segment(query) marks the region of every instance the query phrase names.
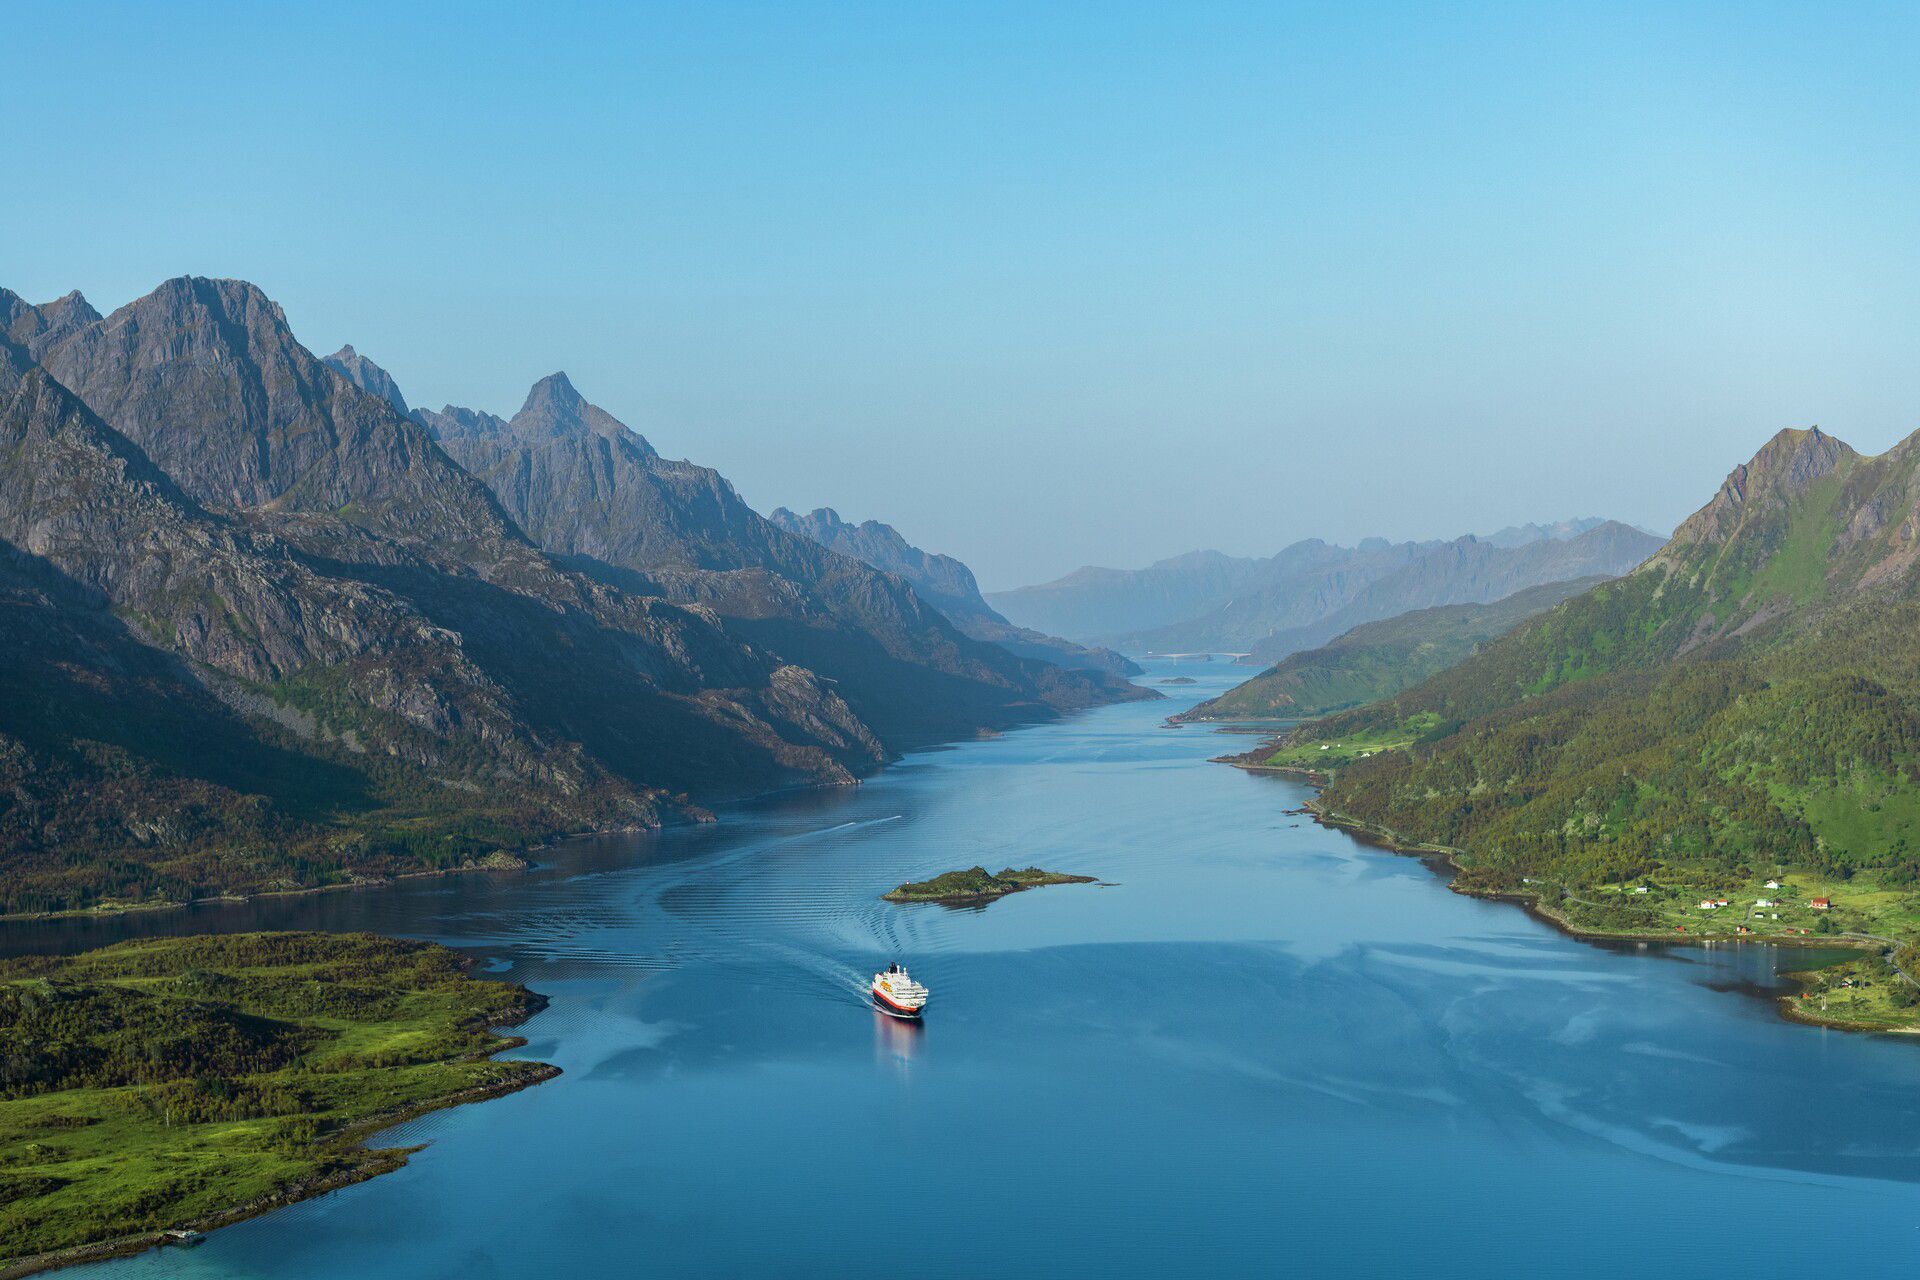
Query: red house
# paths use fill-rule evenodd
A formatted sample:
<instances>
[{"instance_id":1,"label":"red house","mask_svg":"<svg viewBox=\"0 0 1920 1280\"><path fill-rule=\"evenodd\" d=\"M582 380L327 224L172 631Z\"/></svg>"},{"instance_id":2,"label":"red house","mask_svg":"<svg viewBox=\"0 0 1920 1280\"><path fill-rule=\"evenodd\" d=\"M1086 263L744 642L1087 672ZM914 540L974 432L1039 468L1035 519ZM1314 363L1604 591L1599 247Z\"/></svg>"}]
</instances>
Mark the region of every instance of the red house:
<instances>
[{"instance_id":1,"label":"red house","mask_svg":"<svg viewBox=\"0 0 1920 1280\"><path fill-rule=\"evenodd\" d=\"M1825 897L1816 897L1811 900L1809 905L1812 909L1819 910L1826 910L1830 909L1832 904L1830 899Z\"/></svg>"}]
</instances>

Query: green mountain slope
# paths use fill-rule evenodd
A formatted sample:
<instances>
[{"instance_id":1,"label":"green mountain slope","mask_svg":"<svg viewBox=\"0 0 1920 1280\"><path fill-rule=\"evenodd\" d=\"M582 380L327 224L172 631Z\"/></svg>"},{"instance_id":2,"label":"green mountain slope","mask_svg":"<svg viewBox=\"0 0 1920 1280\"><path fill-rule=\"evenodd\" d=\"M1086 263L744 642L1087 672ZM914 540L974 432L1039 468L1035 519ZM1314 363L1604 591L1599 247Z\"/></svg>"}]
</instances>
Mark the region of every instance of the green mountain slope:
<instances>
[{"instance_id":1,"label":"green mountain slope","mask_svg":"<svg viewBox=\"0 0 1920 1280\"><path fill-rule=\"evenodd\" d=\"M1920 623L1920 439L1869 459L1816 430L1780 433L1643 567L1524 624L1457 666L1393 698L1296 729L1264 761L1332 772L1321 802L1330 812L1416 840L1462 849L1462 888L1540 895L1575 924L1618 931L1763 932L1861 929L1910 937L1920 926L1920 647L1912 640ZM1731 899L1765 879L1786 879L1794 901L1728 916L1699 904L1709 890ZM1833 910L1809 911L1812 897L1831 897Z\"/></svg>"},{"instance_id":2,"label":"green mountain slope","mask_svg":"<svg viewBox=\"0 0 1920 1280\"><path fill-rule=\"evenodd\" d=\"M1295 653L1241 685L1174 718L1182 722L1314 718L1389 697L1465 659L1484 643L1509 631L1522 622L1606 580L1597 576L1530 588L1490 604L1463 604L1428 608L1357 626L1320 648Z\"/></svg>"}]
</instances>

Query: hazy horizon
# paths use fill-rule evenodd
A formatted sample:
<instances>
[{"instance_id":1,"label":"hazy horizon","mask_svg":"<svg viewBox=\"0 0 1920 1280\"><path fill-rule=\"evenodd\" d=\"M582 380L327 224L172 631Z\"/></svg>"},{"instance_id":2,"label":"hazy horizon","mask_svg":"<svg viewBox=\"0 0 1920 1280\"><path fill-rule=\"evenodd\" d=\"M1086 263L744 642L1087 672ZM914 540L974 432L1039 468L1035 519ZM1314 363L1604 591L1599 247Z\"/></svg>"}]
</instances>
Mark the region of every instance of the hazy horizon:
<instances>
[{"instance_id":1,"label":"hazy horizon","mask_svg":"<svg viewBox=\"0 0 1920 1280\"><path fill-rule=\"evenodd\" d=\"M1591 514L1669 530L1779 428L1817 425L1877 453L1920 423L1915 168L1903 54L1920 30L1910 12L1632 6L1596 12L1114 7L953 13L873 7L478 13L457 22L348 4L305 15L233 7L33 9L12 15L16 199L0 210L0 283L38 302L78 287L104 312L180 273L249 278L284 305L299 337L321 355L347 342L392 372L412 403L513 410L532 381L557 369L666 453L719 468L757 509L831 507L967 561L990 591L1050 580L1087 563L1131 568L1199 547L1262 556L1299 539L1432 538Z\"/></svg>"}]
</instances>

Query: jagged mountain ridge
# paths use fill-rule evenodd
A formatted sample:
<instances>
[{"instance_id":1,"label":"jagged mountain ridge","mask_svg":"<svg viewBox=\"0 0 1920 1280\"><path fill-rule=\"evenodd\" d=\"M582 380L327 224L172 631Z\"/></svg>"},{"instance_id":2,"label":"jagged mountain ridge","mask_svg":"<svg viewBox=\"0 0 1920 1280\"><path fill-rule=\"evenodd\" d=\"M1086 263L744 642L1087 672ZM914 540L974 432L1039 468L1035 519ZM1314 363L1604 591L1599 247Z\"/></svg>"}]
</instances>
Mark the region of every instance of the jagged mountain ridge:
<instances>
[{"instance_id":1,"label":"jagged mountain ridge","mask_svg":"<svg viewBox=\"0 0 1920 1280\"><path fill-rule=\"evenodd\" d=\"M560 566L531 545L486 489L444 455L420 426L332 373L290 338L277 307L240 282L179 280L104 319L76 295L39 308L1 290L0 558L11 603L10 673L42 673L0 685L0 758L16 805L0 815L0 894L15 909L314 883L345 875L437 865L560 830L649 823L687 807L675 792L742 792L793 781L844 781L884 759L886 749L826 682L728 631L714 613L622 591ZM170 475L35 356L53 362L188 479ZM162 723L192 724L207 766L171 748L178 736L147 731ZM91 690L106 688L146 713L114 726ZM268 771L223 765L249 756L291 762ZM326 780L324 804L300 798Z\"/></svg>"},{"instance_id":2,"label":"jagged mountain ridge","mask_svg":"<svg viewBox=\"0 0 1920 1280\"><path fill-rule=\"evenodd\" d=\"M1659 539L1617 521L1604 521L1569 537L1540 536L1506 547L1469 536L1421 550L1406 565L1365 585L1336 610L1307 624L1273 631L1252 646L1251 661L1276 661L1292 653L1317 646L1362 623L1391 618L1410 611L1456 604L1488 604L1535 587L1587 577L1612 577L1631 570L1659 548Z\"/></svg>"},{"instance_id":3,"label":"jagged mountain ridge","mask_svg":"<svg viewBox=\"0 0 1920 1280\"><path fill-rule=\"evenodd\" d=\"M713 609L733 632L835 680L843 697L890 744L899 748L1116 699L1153 696L1103 672L1071 671L974 641L921 599L905 581L780 528L751 509L716 470L662 457L646 439L580 395L563 373L540 379L512 419L454 406L413 415L466 470L487 484L505 511L546 550L620 588ZM368 368L363 360L342 375Z\"/></svg>"},{"instance_id":4,"label":"jagged mountain ridge","mask_svg":"<svg viewBox=\"0 0 1920 1280\"><path fill-rule=\"evenodd\" d=\"M1454 603L1486 603L1537 585L1589 575L1623 573L1658 548L1660 539L1616 522L1580 520L1509 528L1486 540L1469 535L1449 541L1393 543L1373 537L1349 549L1314 539L1295 543L1270 558L1254 560L1201 551L1133 571L1084 569L1051 584L991 595L990 600L1015 622L1044 627L1051 622L1074 640L1108 642L1131 652L1221 651L1246 653L1248 662L1270 663L1302 649L1315 647L1354 626L1416 609ZM1123 617L1139 620L1127 628L1114 625Z\"/></svg>"},{"instance_id":5,"label":"jagged mountain ridge","mask_svg":"<svg viewBox=\"0 0 1920 1280\"><path fill-rule=\"evenodd\" d=\"M381 782L350 762L365 760L387 773L461 772L445 755L483 748L490 766L479 776L501 790L553 788L579 820L652 821L660 810L656 795L620 784L513 722L500 691L444 634L385 592L325 578L277 544L202 509L51 377L10 346L0 350L0 555L10 587L8 687L0 701L0 743L16 785L0 833L6 842L6 900L16 909L91 901L117 892L176 894L217 884L269 886L288 869L255 846L270 836L283 841L316 872L393 865L393 852L355 832L335 840L261 779L243 791L227 783L232 761L294 753L300 776L342 767L357 779L340 788L349 804ZM351 723L264 693L303 671L328 671L333 692L364 709ZM69 870L77 846L141 873L106 882L84 863ZM190 725L193 740L158 730L168 724Z\"/></svg>"},{"instance_id":6,"label":"jagged mountain ridge","mask_svg":"<svg viewBox=\"0 0 1920 1280\"><path fill-rule=\"evenodd\" d=\"M973 639L995 644L1020 656L1053 663L1065 668L1101 671L1122 678L1139 674L1141 668L1113 650L1088 647L1011 624L984 601L971 568L954 557L925 551L909 542L892 526L872 519L851 525L830 508L817 508L804 517L783 507L770 512L768 520L785 530L909 581L915 591Z\"/></svg>"}]
</instances>

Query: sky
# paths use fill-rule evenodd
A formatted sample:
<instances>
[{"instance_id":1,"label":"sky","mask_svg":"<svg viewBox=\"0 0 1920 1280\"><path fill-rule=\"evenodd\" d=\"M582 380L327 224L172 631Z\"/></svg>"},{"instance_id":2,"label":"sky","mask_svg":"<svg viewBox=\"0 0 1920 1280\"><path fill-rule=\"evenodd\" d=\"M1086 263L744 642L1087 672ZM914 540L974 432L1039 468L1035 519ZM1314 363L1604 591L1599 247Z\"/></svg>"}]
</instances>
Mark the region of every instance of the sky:
<instances>
[{"instance_id":1,"label":"sky","mask_svg":"<svg viewBox=\"0 0 1920 1280\"><path fill-rule=\"evenodd\" d=\"M1669 530L1777 429L1816 424L1872 453L1920 426L1920 129L1912 78L1920 9L1838 4L736 4L495 6L100 4L11 6L0 43L7 84L7 197L0 201L0 283L38 302L78 288L106 311L179 274L246 277L281 302L302 341L322 355L347 341L392 372L411 401L512 411L533 381L555 369L669 455L717 467L760 509L828 505L969 561L989 590L1049 579L1087 563L1130 567L1198 547L1265 555L1298 538L1436 537L1593 513Z\"/></svg>"}]
</instances>

